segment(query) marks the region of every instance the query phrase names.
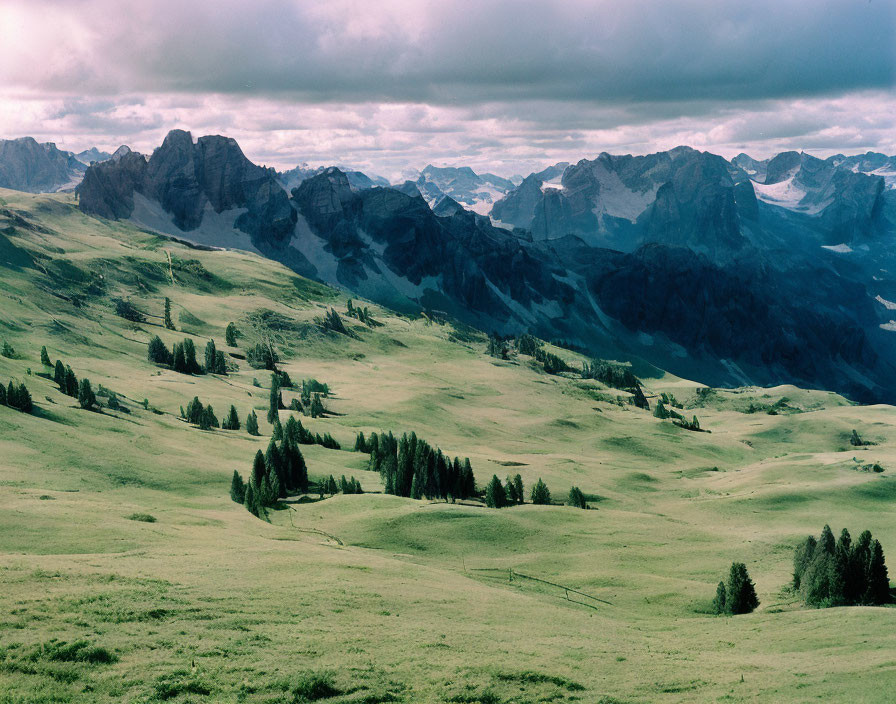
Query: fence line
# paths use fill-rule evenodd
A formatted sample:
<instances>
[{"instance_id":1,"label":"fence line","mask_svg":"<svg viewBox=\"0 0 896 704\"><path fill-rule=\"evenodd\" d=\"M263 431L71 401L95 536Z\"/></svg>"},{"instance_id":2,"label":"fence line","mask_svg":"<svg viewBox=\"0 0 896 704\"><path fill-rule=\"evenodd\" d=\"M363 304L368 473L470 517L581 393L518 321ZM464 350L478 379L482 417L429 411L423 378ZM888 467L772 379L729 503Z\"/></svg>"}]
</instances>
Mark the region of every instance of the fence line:
<instances>
[{"instance_id":1,"label":"fence line","mask_svg":"<svg viewBox=\"0 0 896 704\"><path fill-rule=\"evenodd\" d=\"M575 594L600 603L608 605L614 605L610 602L568 586L520 573L511 568L507 570L503 568L468 568L464 565L465 571L492 572L504 573L506 571L508 575L508 580L511 584L515 578L520 578L548 585L565 591L565 599L574 603L578 603L593 608L597 608L590 604L581 602L570 599L570 594Z\"/></svg>"}]
</instances>

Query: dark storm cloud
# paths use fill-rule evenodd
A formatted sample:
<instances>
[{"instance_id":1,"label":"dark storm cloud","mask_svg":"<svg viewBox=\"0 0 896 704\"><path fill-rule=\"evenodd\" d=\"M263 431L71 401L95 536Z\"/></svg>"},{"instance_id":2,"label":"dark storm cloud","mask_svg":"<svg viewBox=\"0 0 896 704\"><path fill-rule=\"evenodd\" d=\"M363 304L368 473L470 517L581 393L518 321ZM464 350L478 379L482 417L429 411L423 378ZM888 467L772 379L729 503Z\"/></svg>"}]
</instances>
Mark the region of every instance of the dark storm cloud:
<instances>
[{"instance_id":1,"label":"dark storm cloud","mask_svg":"<svg viewBox=\"0 0 896 704\"><path fill-rule=\"evenodd\" d=\"M732 100L814 95L893 86L896 51L896 4L879 0L756 0L744 3L686 0L610 2L555 1L304 3L257 1L123 3L98 0L54 5L52 13L60 18L50 57L37 72L14 64L0 69L7 81L59 91L77 86L95 92L207 92L252 95L292 95L304 101L390 101L461 105L487 101L572 100L657 102L705 99ZM31 9L42 3L28 0Z\"/></svg>"}]
</instances>

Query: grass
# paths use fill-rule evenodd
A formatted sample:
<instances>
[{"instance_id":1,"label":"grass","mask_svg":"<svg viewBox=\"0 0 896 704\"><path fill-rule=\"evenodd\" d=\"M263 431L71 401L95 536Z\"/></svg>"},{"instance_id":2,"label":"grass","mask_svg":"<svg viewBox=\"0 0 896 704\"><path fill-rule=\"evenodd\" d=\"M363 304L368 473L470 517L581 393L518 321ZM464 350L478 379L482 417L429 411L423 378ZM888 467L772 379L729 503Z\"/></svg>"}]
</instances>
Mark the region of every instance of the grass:
<instances>
[{"instance_id":1,"label":"grass","mask_svg":"<svg viewBox=\"0 0 896 704\"><path fill-rule=\"evenodd\" d=\"M330 307L345 310L345 296L250 253L191 249L122 224L83 217L66 195L36 196L3 191L4 206L29 225L0 224L11 260L0 259L0 340L8 340L21 359L0 358L0 379L24 379L38 407L33 417L0 407L0 702L156 701L281 702L333 687L324 702L567 701L611 702L826 701L884 702L896 684L896 608L803 609L786 591L795 544L824 525L871 530L889 553L896 554L892 472L855 471L861 465L896 466L896 419L890 406L855 406L835 394L790 387L719 390L697 397L698 384L662 374L645 380L647 394L674 393L712 434L686 432L639 410L580 389L581 380L551 377L525 364L495 363L483 354L486 340L478 332L369 306L382 327L373 329L342 316L353 336L321 334L314 321ZM118 319L110 299L126 296L145 311L160 316L165 298L197 319L194 341L201 358L207 338L239 356L259 333L274 335L291 379L326 379L333 416L302 423L352 448L356 432L413 431L452 456L470 457L479 483L519 472L528 490L540 476L558 499L578 485L597 510L525 505L499 510L388 497L359 453L302 446L312 477L355 475L368 493L293 503L264 523L229 500L233 469L247 475L253 454L268 445L267 376L232 356L238 370L225 377L179 375L146 362L146 342L157 333L169 347L189 333ZM131 413L87 413L38 375L40 345L94 383L113 390ZM762 603L752 615L725 619L698 612L733 559L746 562ZM235 404L242 420L256 408L262 433L200 432L177 419L179 408L196 395L221 411ZM591 607L567 600L560 589L528 580L508 580L510 569L608 600ZM744 413L751 403L771 407L781 399L801 413ZM233 350L223 345L225 326L234 320L246 335ZM854 428L880 444L858 449L844 441ZM106 294L90 294L90 273L103 271ZM165 250L180 264L171 283ZM581 364L575 352L561 350L565 360ZM67 661L30 653L66 653ZM283 390L287 407L297 391Z\"/></svg>"}]
</instances>

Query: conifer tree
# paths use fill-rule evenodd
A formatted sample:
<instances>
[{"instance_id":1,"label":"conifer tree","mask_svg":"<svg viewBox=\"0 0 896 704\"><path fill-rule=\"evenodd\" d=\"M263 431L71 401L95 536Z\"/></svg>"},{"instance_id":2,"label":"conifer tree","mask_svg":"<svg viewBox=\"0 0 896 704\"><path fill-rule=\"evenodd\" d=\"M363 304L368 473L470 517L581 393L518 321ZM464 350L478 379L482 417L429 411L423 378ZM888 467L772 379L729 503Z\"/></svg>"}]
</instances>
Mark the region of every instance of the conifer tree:
<instances>
[{"instance_id":1,"label":"conifer tree","mask_svg":"<svg viewBox=\"0 0 896 704\"><path fill-rule=\"evenodd\" d=\"M231 405L229 413L222 423L222 429L227 430L239 430L241 426L235 406Z\"/></svg>"},{"instance_id":2,"label":"conifer tree","mask_svg":"<svg viewBox=\"0 0 896 704\"><path fill-rule=\"evenodd\" d=\"M258 517L260 512L259 508L257 493L253 482L250 481L246 486L244 497L244 504L249 512Z\"/></svg>"},{"instance_id":3,"label":"conifer tree","mask_svg":"<svg viewBox=\"0 0 896 704\"><path fill-rule=\"evenodd\" d=\"M206 344L205 353L205 369L206 373L217 373L217 351L214 339L210 339Z\"/></svg>"},{"instance_id":4,"label":"conifer tree","mask_svg":"<svg viewBox=\"0 0 896 704\"><path fill-rule=\"evenodd\" d=\"M333 475L330 475L328 479L328 492L331 494L335 494L338 492L338 488L337 483Z\"/></svg>"},{"instance_id":5,"label":"conifer tree","mask_svg":"<svg viewBox=\"0 0 896 704\"><path fill-rule=\"evenodd\" d=\"M54 369L54 381L59 387L61 392L66 393L67 389L66 384L66 377L65 368L61 360L57 360Z\"/></svg>"},{"instance_id":6,"label":"conifer tree","mask_svg":"<svg viewBox=\"0 0 896 704\"><path fill-rule=\"evenodd\" d=\"M872 534L866 529L853 544L850 553L850 578L848 582L848 597L851 603L861 603L867 586L868 568L871 557Z\"/></svg>"},{"instance_id":7,"label":"conifer tree","mask_svg":"<svg viewBox=\"0 0 896 704\"><path fill-rule=\"evenodd\" d=\"M77 398L78 396L79 386L77 378L70 366L66 366L65 377L66 394L73 398Z\"/></svg>"},{"instance_id":8,"label":"conifer tree","mask_svg":"<svg viewBox=\"0 0 896 704\"><path fill-rule=\"evenodd\" d=\"M0 405L8 405L8 392L7 388L0 382Z\"/></svg>"},{"instance_id":9,"label":"conifer tree","mask_svg":"<svg viewBox=\"0 0 896 704\"><path fill-rule=\"evenodd\" d=\"M670 417L670 412L666 409L662 400L658 400L653 415L657 418L662 419L666 419Z\"/></svg>"},{"instance_id":10,"label":"conifer tree","mask_svg":"<svg viewBox=\"0 0 896 704\"><path fill-rule=\"evenodd\" d=\"M237 470L234 470L230 491L230 495L233 501L240 504L244 503L246 490L245 484L241 476Z\"/></svg>"},{"instance_id":11,"label":"conifer tree","mask_svg":"<svg viewBox=\"0 0 896 704\"><path fill-rule=\"evenodd\" d=\"M506 504L506 493L504 488L497 476L493 475L492 479L486 487L485 500L486 505L491 508L503 508Z\"/></svg>"},{"instance_id":12,"label":"conifer tree","mask_svg":"<svg viewBox=\"0 0 896 704\"><path fill-rule=\"evenodd\" d=\"M234 323L230 322L227 326L225 332L225 341L228 346L233 347L237 347L237 340L238 332L236 327Z\"/></svg>"},{"instance_id":13,"label":"conifer tree","mask_svg":"<svg viewBox=\"0 0 896 704\"><path fill-rule=\"evenodd\" d=\"M317 393L313 395L310 406L310 413L312 418L317 418L323 416L325 411L319 394Z\"/></svg>"},{"instance_id":14,"label":"conifer tree","mask_svg":"<svg viewBox=\"0 0 896 704\"><path fill-rule=\"evenodd\" d=\"M160 337L156 335L150 341L148 347L148 357L149 361L158 364L173 365L173 360L171 354Z\"/></svg>"},{"instance_id":15,"label":"conifer tree","mask_svg":"<svg viewBox=\"0 0 896 704\"><path fill-rule=\"evenodd\" d=\"M46 367L52 366L47 350L46 346L42 346L40 354L41 364Z\"/></svg>"},{"instance_id":16,"label":"conifer tree","mask_svg":"<svg viewBox=\"0 0 896 704\"><path fill-rule=\"evenodd\" d=\"M283 437L283 428L279 418L276 418L272 426L272 438L277 441L282 441Z\"/></svg>"},{"instance_id":17,"label":"conifer tree","mask_svg":"<svg viewBox=\"0 0 896 704\"><path fill-rule=\"evenodd\" d=\"M248 434L255 436L259 436L259 429L258 424L257 417L254 411L255 410L251 410L247 418L246 427Z\"/></svg>"},{"instance_id":18,"label":"conifer tree","mask_svg":"<svg viewBox=\"0 0 896 704\"><path fill-rule=\"evenodd\" d=\"M794 558L793 575L793 588L798 591L800 588L802 577L813 558L816 550L817 542L814 536L808 536L799 546L796 551Z\"/></svg>"},{"instance_id":19,"label":"conifer tree","mask_svg":"<svg viewBox=\"0 0 896 704\"><path fill-rule=\"evenodd\" d=\"M78 403L82 409L90 410L97 405L97 401L89 380L85 378L80 381L78 392Z\"/></svg>"},{"instance_id":20,"label":"conifer tree","mask_svg":"<svg viewBox=\"0 0 896 704\"><path fill-rule=\"evenodd\" d=\"M199 425L201 421L204 408L203 404L199 400L197 396L188 403L186 410L185 417L188 422L195 425Z\"/></svg>"},{"instance_id":21,"label":"conifer tree","mask_svg":"<svg viewBox=\"0 0 896 704\"><path fill-rule=\"evenodd\" d=\"M567 499L567 505L583 509L587 509L587 502L583 493L577 486L571 486Z\"/></svg>"},{"instance_id":22,"label":"conifer tree","mask_svg":"<svg viewBox=\"0 0 896 704\"><path fill-rule=\"evenodd\" d=\"M267 418L268 422L273 425L275 420L277 420L279 416L278 412L281 405L280 386L280 377L276 374L271 374L271 384L269 402L269 408Z\"/></svg>"},{"instance_id":23,"label":"conifer tree","mask_svg":"<svg viewBox=\"0 0 896 704\"><path fill-rule=\"evenodd\" d=\"M286 498L286 492L280 479L276 474L272 472L268 475L268 479L270 486L271 497L270 500L270 505L275 505L280 498Z\"/></svg>"},{"instance_id":24,"label":"conifer tree","mask_svg":"<svg viewBox=\"0 0 896 704\"><path fill-rule=\"evenodd\" d=\"M862 599L863 603L873 605L882 605L890 602L890 594L888 573L885 563L882 547L878 540L873 540L870 547L870 557L868 562L866 588Z\"/></svg>"},{"instance_id":25,"label":"conifer tree","mask_svg":"<svg viewBox=\"0 0 896 704\"><path fill-rule=\"evenodd\" d=\"M272 477L277 477L282 488L284 481L284 464L283 457L275 441L271 439L264 456L267 474Z\"/></svg>"},{"instance_id":26,"label":"conifer tree","mask_svg":"<svg viewBox=\"0 0 896 704\"><path fill-rule=\"evenodd\" d=\"M723 614L727 613L726 594L726 587L724 582L720 581L717 586L716 594L713 600L713 609L716 614Z\"/></svg>"},{"instance_id":27,"label":"conifer tree","mask_svg":"<svg viewBox=\"0 0 896 704\"><path fill-rule=\"evenodd\" d=\"M173 348L172 363L172 368L175 372L187 374L188 373L188 369L184 351L184 347L182 343L176 343Z\"/></svg>"},{"instance_id":28,"label":"conifer tree","mask_svg":"<svg viewBox=\"0 0 896 704\"><path fill-rule=\"evenodd\" d=\"M524 485L520 474L518 472L513 479L514 490L517 500L519 504L523 504L525 500Z\"/></svg>"},{"instance_id":29,"label":"conifer tree","mask_svg":"<svg viewBox=\"0 0 896 704\"><path fill-rule=\"evenodd\" d=\"M204 372L197 362L195 346L191 338L185 338L183 342L183 351L185 368L187 374L201 374Z\"/></svg>"},{"instance_id":30,"label":"conifer tree","mask_svg":"<svg viewBox=\"0 0 896 704\"><path fill-rule=\"evenodd\" d=\"M726 612L734 615L752 612L759 604L754 585L750 578L745 563L732 563L726 587Z\"/></svg>"},{"instance_id":31,"label":"conifer tree","mask_svg":"<svg viewBox=\"0 0 896 704\"><path fill-rule=\"evenodd\" d=\"M357 452L367 452L367 446L365 437L363 431L359 431L357 435L355 444L353 449Z\"/></svg>"},{"instance_id":32,"label":"conifer tree","mask_svg":"<svg viewBox=\"0 0 896 704\"><path fill-rule=\"evenodd\" d=\"M354 493L350 489L349 484L344 474L340 477L340 491L344 494Z\"/></svg>"},{"instance_id":33,"label":"conifer tree","mask_svg":"<svg viewBox=\"0 0 896 704\"><path fill-rule=\"evenodd\" d=\"M219 427L219 423L211 405L205 406L200 415L199 424L200 429L207 430Z\"/></svg>"},{"instance_id":34,"label":"conifer tree","mask_svg":"<svg viewBox=\"0 0 896 704\"><path fill-rule=\"evenodd\" d=\"M227 365L226 360L224 354L221 350L217 350L215 360L215 373L221 375L227 375Z\"/></svg>"},{"instance_id":35,"label":"conifer tree","mask_svg":"<svg viewBox=\"0 0 896 704\"><path fill-rule=\"evenodd\" d=\"M851 538L848 531L845 527L836 543L834 557L832 563L832 571L830 579L829 597L832 606L848 604L847 595L850 590L848 583L850 579Z\"/></svg>"},{"instance_id":36,"label":"conifer tree","mask_svg":"<svg viewBox=\"0 0 896 704\"><path fill-rule=\"evenodd\" d=\"M463 469L463 479L462 483L463 487L463 497L468 498L474 496L476 492L475 480L472 467L469 458L465 458Z\"/></svg>"},{"instance_id":37,"label":"conifer tree","mask_svg":"<svg viewBox=\"0 0 896 704\"><path fill-rule=\"evenodd\" d=\"M536 505L547 505L551 503L551 497L550 492L540 477L533 487L531 493L531 502Z\"/></svg>"},{"instance_id":38,"label":"conifer tree","mask_svg":"<svg viewBox=\"0 0 896 704\"><path fill-rule=\"evenodd\" d=\"M249 481L259 487L267 472L267 468L264 455L261 450L257 450L253 463L252 473Z\"/></svg>"},{"instance_id":39,"label":"conifer tree","mask_svg":"<svg viewBox=\"0 0 896 704\"><path fill-rule=\"evenodd\" d=\"M171 302L169 297L165 297L164 302L164 327L170 330L176 330L171 316Z\"/></svg>"}]
</instances>

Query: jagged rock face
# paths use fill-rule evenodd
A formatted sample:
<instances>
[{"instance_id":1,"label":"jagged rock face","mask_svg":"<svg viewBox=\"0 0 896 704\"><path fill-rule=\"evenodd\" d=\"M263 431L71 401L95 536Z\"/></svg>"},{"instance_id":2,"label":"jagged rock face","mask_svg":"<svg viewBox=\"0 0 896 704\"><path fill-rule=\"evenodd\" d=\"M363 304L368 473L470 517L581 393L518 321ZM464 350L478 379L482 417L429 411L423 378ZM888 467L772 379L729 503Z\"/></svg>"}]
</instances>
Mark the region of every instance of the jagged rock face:
<instances>
[{"instance_id":1,"label":"jagged rock face","mask_svg":"<svg viewBox=\"0 0 896 704\"><path fill-rule=\"evenodd\" d=\"M53 192L63 189L72 188L79 182L86 168L72 153L59 150L54 143L38 144L31 136L12 140L0 140L0 188L6 188L34 193Z\"/></svg>"},{"instance_id":2,"label":"jagged rock face","mask_svg":"<svg viewBox=\"0 0 896 704\"><path fill-rule=\"evenodd\" d=\"M112 219L126 219L132 215L134 208L134 192L142 192L146 181L147 163L145 156L129 150L124 153L121 147L110 160L93 164L86 172L83 180L75 190L81 210L89 214Z\"/></svg>"},{"instance_id":3,"label":"jagged rock face","mask_svg":"<svg viewBox=\"0 0 896 704\"><path fill-rule=\"evenodd\" d=\"M647 242L659 242L675 246L685 246L697 251L706 251L718 253L738 251L747 243L741 233L734 184L729 174L726 161L718 156L696 152L685 154L678 164L675 159L669 166L669 179L657 190L654 202L641 218L645 228L643 240Z\"/></svg>"},{"instance_id":4,"label":"jagged rock face","mask_svg":"<svg viewBox=\"0 0 896 704\"><path fill-rule=\"evenodd\" d=\"M286 193L278 183L274 172L255 165L247 159L233 139L217 136L202 137L194 144L189 132L173 129L146 163L142 155L116 153L109 161L92 165L85 176L85 182L77 189L81 209L88 213L118 218L131 216L133 209L133 196L135 192L159 203L165 212L171 215L174 225L186 233L200 226L207 203L218 213L234 209L246 209L235 221L235 226L253 236L269 239L282 239L290 237L295 224L295 216Z\"/></svg>"},{"instance_id":5,"label":"jagged rock face","mask_svg":"<svg viewBox=\"0 0 896 704\"><path fill-rule=\"evenodd\" d=\"M732 164L738 169L743 171L747 177L761 183L765 181L769 160L757 160L742 152L732 159Z\"/></svg>"},{"instance_id":6,"label":"jagged rock face","mask_svg":"<svg viewBox=\"0 0 896 704\"><path fill-rule=\"evenodd\" d=\"M764 184L754 183L754 189L761 201L818 219L814 226L827 244L849 243L878 234L883 226L880 220L883 207L882 195L885 189L884 177L858 172L834 159L822 160L804 153L785 152L770 160Z\"/></svg>"}]
</instances>

